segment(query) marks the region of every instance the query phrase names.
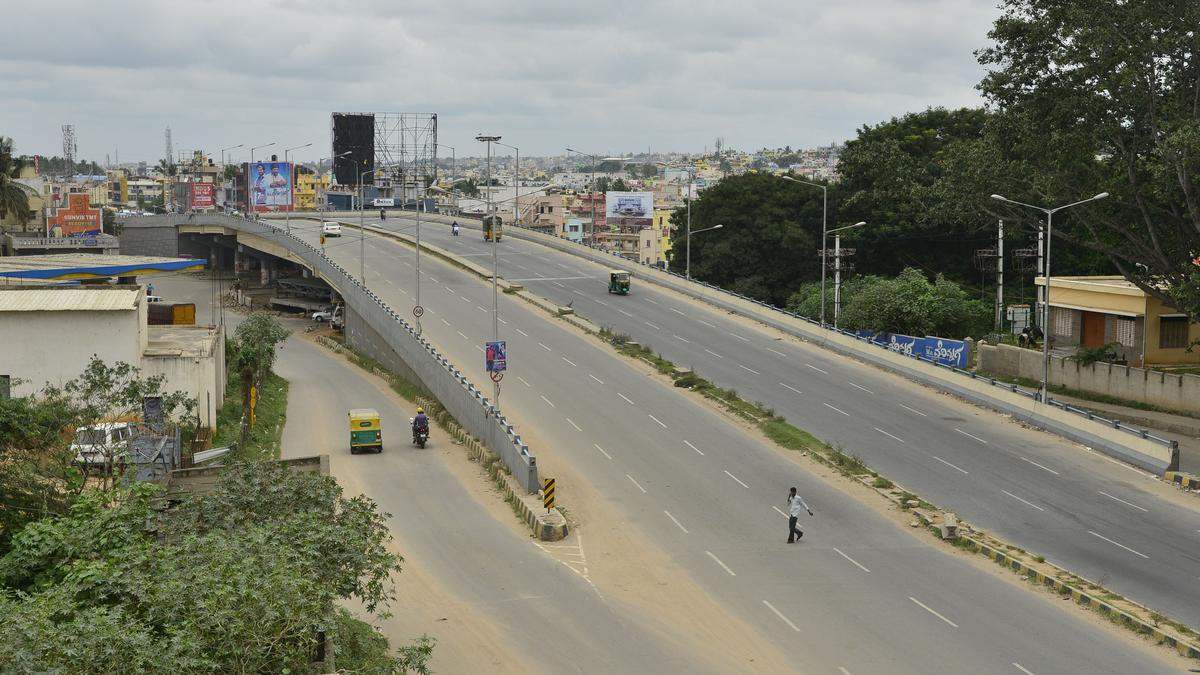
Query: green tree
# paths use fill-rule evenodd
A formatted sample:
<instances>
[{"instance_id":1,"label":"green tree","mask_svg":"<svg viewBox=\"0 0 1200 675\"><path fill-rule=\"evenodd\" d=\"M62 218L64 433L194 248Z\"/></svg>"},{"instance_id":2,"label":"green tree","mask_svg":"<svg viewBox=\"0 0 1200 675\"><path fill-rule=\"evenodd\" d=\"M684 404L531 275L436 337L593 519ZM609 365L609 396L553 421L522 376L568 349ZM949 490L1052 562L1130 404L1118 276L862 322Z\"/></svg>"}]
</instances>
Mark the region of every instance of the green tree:
<instances>
[{"instance_id":1,"label":"green tree","mask_svg":"<svg viewBox=\"0 0 1200 675\"><path fill-rule=\"evenodd\" d=\"M723 229L693 235L691 245L691 276L725 288L781 306L802 282L820 277L818 253L821 223L821 191L764 174L747 174L728 178L702 192L691 208L692 231L721 224ZM680 207L671 216L678 229L672 238L671 269L683 274L686 264L687 238L684 233L688 219L686 207Z\"/></svg>"},{"instance_id":2,"label":"green tree","mask_svg":"<svg viewBox=\"0 0 1200 675\"><path fill-rule=\"evenodd\" d=\"M13 155L13 142L11 138L0 136L0 220L11 214L22 228L29 220L29 204L28 193L24 187L16 182L24 165L24 160Z\"/></svg>"},{"instance_id":3,"label":"green tree","mask_svg":"<svg viewBox=\"0 0 1200 675\"><path fill-rule=\"evenodd\" d=\"M612 174L621 171L623 167L623 163L618 160L605 160L597 163L595 168L596 172ZM587 170L590 171L591 167L589 166Z\"/></svg>"},{"instance_id":4,"label":"green tree","mask_svg":"<svg viewBox=\"0 0 1200 675\"><path fill-rule=\"evenodd\" d=\"M931 335L954 338L983 335L992 328L991 307L976 300L969 299L961 287L939 274L931 283L919 269L907 268L894 278L871 276L857 278L842 290L843 306L838 325L848 330L870 330L920 336ZM814 303L810 298L794 298L796 307L805 308ZM832 315L827 308L827 317Z\"/></svg>"},{"instance_id":5,"label":"green tree","mask_svg":"<svg viewBox=\"0 0 1200 675\"><path fill-rule=\"evenodd\" d=\"M245 432L251 424L251 388L261 389L263 381L271 370L277 354L277 345L285 340L290 333L275 317L266 312L252 312L235 330L231 350L233 354L232 365L239 373L243 391L243 424L242 444L245 440Z\"/></svg>"},{"instance_id":6,"label":"green tree","mask_svg":"<svg viewBox=\"0 0 1200 675\"><path fill-rule=\"evenodd\" d=\"M470 197L477 197L480 193L477 181L473 178L468 178L466 179L460 179L454 183L453 188L459 191L463 194Z\"/></svg>"},{"instance_id":7,"label":"green tree","mask_svg":"<svg viewBox=\"0 0 1200 675\"><path fill-rule=\"evenodd\" d=\"M611 191L618 192L623 192L628 191L631 189L623 179L619 178L612 182L611 187Z\"/></svg>"},{"instance_id":8,"label":"green tree","mask_svg":"<svg viewBox=\"0 0 1200 675\"><path fill-rule=\"evenodd\" d=\"M1067 204L1107 190L1109 200L1058 214L1054 234L1073 245L1103 254L1127 278L1147 292L1194 316L1200 316L1200 267L1191 262L1200 256L1200 98L1196 93L1200 74L1196 37L1200 19L1200 4L1190 0L1165 0L1153 3L1076 3L1053 0L1006 0L989 36L995 44L976 53L981 64L991 69L979 87L998 115L989 125L990 145L978 148L976 155L994 160L989 189L972 192L979 200L996 191L1019 201L1048 206ZM1041 214L982 202L979 208L1010 219L1036 223Z\"/></svg>"}]
</instances>

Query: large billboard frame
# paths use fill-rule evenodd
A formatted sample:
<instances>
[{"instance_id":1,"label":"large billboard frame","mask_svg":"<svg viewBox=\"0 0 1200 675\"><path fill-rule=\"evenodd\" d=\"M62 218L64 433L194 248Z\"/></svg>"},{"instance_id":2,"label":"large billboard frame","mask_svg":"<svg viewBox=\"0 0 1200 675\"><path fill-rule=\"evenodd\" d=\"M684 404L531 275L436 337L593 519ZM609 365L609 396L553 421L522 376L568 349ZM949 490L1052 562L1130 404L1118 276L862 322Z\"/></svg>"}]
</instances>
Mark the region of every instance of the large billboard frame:
<instances>
[{"instance_id":1,"label":"large billboard frame","mask_svg":"<svg viewBox=\"0 0 1200 675\"><path fill-rule=\"evenodd\" d=\"M270 161L258 161L245 164L245 174L247 178L247 188L249 213L290 211L294 209L294 180L293 166L290 162Z\"/></svg>"},{"instance_id":2,"label":"large billboard frame","mask_svg":"<svg viewBox=\"0 0 1200 675\"><path fill-rule=\"evenodd\" d=\"M620 192L610 191L605 194L605 222L611 227L632 227L639 230L646 227L652 226L654 209L653 192Z\"/></svg>"}]
</instances>

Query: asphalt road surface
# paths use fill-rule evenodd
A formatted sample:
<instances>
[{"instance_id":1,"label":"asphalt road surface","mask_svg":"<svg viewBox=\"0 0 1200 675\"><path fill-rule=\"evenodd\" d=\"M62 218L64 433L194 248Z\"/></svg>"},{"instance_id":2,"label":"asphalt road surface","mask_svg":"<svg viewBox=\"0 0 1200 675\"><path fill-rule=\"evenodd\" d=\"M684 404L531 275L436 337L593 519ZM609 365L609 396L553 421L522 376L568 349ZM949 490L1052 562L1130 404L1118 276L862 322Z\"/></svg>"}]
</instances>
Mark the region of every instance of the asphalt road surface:
<instances>
[{"instance_id":1,"label":"asphalt road surface","mask_svg":"<svg viewBox=\"0 0 1200 675\"><path fill-rule=\"evenodd\" d=\"M713 596L773 640L803 671L838 673L958 672L1015 673L1084 672L1104 673L1173 672L1171 662L1044 595L1014 589L1015 582L918 539L875 510L814 475L699 402L650 377L595 340L580 336L522 301L500 295L501 338L508 340L510 369L500 404L522 429L536 431L543 475L552 475L555 460L571 465L624 511L629 524L648 533ZM482 384L482 345L492 335L491 288L477 278L423 255L424 333L442 352ZM401 314L410 311L414 290L413 250L383 238L367 237L367 285ZM802 522L808 534L800 545L785 545L784 495L795 484L818 515ZM358 270L359 240L350 236L327 241L326 254L349 269ZM317 244L316 221L292 221L293 231ZM557 283L595 275L565 261ZM662 329L675 311L657 305L647 320ZM468 229L461 238L436 242L471 254ZM589 286L582 294L627 311ZM730 338L750 345L762 337L741 334ZM733 349L715 359L737 360ZM816 385L797 380L797 390Z\"/></svg>"},{"instance_id":2,"label":"asphalt road surface","mask_svg":"<svg viewBox=\"0 0 1200 675\"><path fill-rule=\"evenodd\" d=\"M561 305L571 304L580 315L648 345L668 359L773 410L823 440L840 445L888 477L981 528L1158 611L1196 627L1200 621L1200 515L1196 500L1163 485L1150 475L1052 435L1015 424L1003 416L972 406L885 372L756 326L749 322L634 279L630 296L607 294L607 267L509 236L499 245L499 275ZM422 239L490 267L492 248L474 228L452 238L445 224L422 226ZM391 218L375 225L412 231L413 221Z\"/></svg>"}]
</instances>

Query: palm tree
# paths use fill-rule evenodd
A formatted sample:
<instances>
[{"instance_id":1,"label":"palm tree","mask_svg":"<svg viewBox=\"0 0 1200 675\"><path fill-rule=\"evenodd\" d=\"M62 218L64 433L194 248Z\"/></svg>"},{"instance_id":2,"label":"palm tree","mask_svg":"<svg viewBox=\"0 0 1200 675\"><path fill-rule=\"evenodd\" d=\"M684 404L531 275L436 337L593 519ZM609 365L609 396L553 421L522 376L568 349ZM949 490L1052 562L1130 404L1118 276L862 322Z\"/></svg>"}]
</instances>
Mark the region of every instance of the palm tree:
<instances>
[{"instance_id":1,"label":"palm tree","mask_svg":"<svg viewBox=\"0 0 1200 675\"><path fill-rule=\"evenodd\" d=\"M11 212L19 225L23 228L29 219L29 199L25 188L16 182L24 165L24 160L13 156L13 142L11 138L0 137L0 219L4 218Z\"/></svg>"},{"instance_id":2,"label":"palm tree","mask_svg":"<svg viewBox=\"0 0 1200 675\"><path fill-rule=\"evenodd\" d=\"M168 177L168 186L164 200L164 205L170 213L172 209L174 195L173 190L174 178L177 173L177 166L169 158L159 160L158 168L161 173Z\"/></svg>"}]
</instances>

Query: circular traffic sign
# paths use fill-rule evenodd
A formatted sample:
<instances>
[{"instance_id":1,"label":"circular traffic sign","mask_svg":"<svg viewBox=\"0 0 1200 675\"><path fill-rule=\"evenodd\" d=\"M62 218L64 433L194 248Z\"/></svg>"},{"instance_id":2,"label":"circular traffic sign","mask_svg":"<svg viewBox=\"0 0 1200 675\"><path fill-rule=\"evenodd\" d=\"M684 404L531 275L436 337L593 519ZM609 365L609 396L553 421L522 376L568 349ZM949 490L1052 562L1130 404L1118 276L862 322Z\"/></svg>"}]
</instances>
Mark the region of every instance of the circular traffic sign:
<instances>
[{"instance_id":1,"label":"circular traffic sign","mask_svg":"<svg viewBox=\"0 0 1200 675\"><path fill-rule=\"evenodd\" d=\"M489 377L493 382L498 383L502 380L504 373L503 371L494 371L489 373Z\"/></svg>"},{"instance_id":2,"label":"circular traffic sign","mask_svg":"<svg viewBox=\"0 0 1200 675\"><path fill-rule=\"evenodd\" d=\"M415 317L419 318L424 315L424 310L422 306L416 305L413 309L413 313Z\"/></svg>"}]
</instances>

